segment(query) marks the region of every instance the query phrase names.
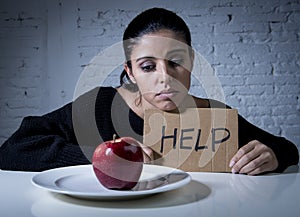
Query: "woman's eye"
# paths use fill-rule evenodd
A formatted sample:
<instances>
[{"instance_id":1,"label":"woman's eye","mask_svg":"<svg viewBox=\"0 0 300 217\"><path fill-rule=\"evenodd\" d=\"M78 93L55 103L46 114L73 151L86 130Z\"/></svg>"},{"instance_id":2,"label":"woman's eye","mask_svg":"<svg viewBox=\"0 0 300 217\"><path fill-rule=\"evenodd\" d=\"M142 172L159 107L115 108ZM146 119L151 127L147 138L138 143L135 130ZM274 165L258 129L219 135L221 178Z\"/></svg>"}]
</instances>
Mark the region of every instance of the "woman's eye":
<instances>
[{"instance_id":1,"label":"woman's eye","mask_svg":"<svg viewBox=\"0 0 300 217\"><path fill-rule=\"evenodd\" d=\"M182 66L183 64L183 59L175 59L173 60L169 60L169 64L172 66L176 67L177 66Z\"/></svg>"},{"instance_id":2,"label":"woman's eye","mask_svg":"<svg viewBox=\"0 0 300 217\"><path fill-rule=\"evenodd\" d=\"M153 64L149 65L142 65L141 68L144 72L151 72L155 70L155 65L151 65Z\"/></svg>"}]
</instances>

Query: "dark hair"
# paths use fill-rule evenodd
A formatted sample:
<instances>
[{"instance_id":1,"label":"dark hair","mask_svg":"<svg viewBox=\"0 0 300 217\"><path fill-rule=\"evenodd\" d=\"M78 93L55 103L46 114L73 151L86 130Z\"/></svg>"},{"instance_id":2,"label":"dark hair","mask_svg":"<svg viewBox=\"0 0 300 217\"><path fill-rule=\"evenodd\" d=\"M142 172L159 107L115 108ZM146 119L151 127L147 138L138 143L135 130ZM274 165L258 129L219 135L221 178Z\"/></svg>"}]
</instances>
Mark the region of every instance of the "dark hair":
<instances>
[{"instance_id":1,"label":"dark hair","mask_svg":"<svg viewBox=\"0 0 300 217\"><path fill-rule=\"evenodd\" d=\"M125 31L123 35L123 48L125 53L125 57L129 68L131 68L131 64L130 59L132 51L134 46L138 41L137 37L142 37L143 35L157 32L163 29L171 30L175 32L181 36L185 41L187 45L191 46L191 35L188 27L182 18L175 13L171 11L161 8L152 8L143 12L138 15L130 22ZM137 89L136 85L131 82L125 70L122 71L120 78L120 84L125 86L128 90L136 91Z\"/></svg>"}]
</instances>

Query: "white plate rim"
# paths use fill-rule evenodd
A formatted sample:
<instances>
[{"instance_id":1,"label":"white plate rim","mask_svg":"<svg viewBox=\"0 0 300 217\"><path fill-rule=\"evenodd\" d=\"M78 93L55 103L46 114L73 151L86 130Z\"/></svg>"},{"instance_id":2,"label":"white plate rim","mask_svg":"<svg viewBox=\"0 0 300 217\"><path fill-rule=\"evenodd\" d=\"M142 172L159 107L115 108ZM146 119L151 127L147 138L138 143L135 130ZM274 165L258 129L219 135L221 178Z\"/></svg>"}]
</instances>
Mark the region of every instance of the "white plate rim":
<instances>
[{"instance_id":1,"label":"white plate rim","mask_svg":"<svg viewBox=\"0 0 300 217\"><path fill-rule=\"evenodd\" d=\"M184 179L152 189L148 190L134 191L123 191L111 190L107 189L103 192L82 192L69 190L58 187L55 182L61 178L76 174L85 173L91 173L92 176L94 176L92 165L88 164L89 165L82 165L62 167L43 171L33 176L31 180L32 184L40 188L45 189L51 192L82 198L87 199L106 199L110 200L112 199L131 198L145 196L153 194L166 192L168 191L177 189L187 184L191 181L191 176L187 173L181 170L164 166L147 164L144 164L143 172L146 171L148 172L152 170L155 171L156 175L160 175L159 171L160 172L165 172L162 174L171 173L169 172L183 173L187 175Z\"/></svg>"}]
</instances>

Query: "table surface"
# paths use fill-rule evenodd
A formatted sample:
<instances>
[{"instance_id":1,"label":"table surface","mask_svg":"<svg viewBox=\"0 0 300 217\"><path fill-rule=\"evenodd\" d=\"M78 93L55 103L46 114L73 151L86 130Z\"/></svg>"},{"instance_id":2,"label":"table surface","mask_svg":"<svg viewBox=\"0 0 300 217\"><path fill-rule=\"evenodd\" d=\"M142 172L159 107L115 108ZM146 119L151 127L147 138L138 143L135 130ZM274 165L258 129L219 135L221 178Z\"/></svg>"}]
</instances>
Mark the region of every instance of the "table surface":
<instances>
[{"instance_id":1,"label":"table surface","mask_svg":"<svg viewBox=\"0 0 300 217\"><path fill-rule=\"evenodd\" d=\"M174 217L179 216L208 216L212 217L217 216L242 216L247 217L270 216L274 217L279 216L300 217L300 177L299 166L294 166L289 168L284 174L273 174L258 176L252 176L223 173L202 173L198 172L188 173L192 176L192 181L184 187L168 192L145 197L141 199L122 201L92 201L79 199L57 193L53 193L35 186L31 182L31 178L38 173L26 172L0 171L0 212L2 217L25 217L29 216L46 217L60 216L67 217L73 217L80 216L84 217L103 216L107 217L114 216L150 216L148 217L158 216L165 217L170 216Z\"/></svg>"}]
</instances>

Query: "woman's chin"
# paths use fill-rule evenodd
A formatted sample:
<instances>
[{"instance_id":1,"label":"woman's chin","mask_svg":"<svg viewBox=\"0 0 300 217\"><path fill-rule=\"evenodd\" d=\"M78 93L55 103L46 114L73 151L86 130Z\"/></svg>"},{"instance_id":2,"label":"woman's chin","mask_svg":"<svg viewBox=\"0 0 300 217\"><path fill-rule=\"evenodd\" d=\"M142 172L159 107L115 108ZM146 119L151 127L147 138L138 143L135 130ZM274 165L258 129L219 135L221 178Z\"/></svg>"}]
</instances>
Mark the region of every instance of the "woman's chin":
<instances>
[{"instance_id":1,"label":"woman's chin","mask_svg":"<svg viewBox=\"0 0 300 217\"><path fill-rule=\"evenodd\" d=\"M177 110L177 106L174 102L170 101L169 102L165 102L160 105L157 106L158 109L163 111L170 112L176 110Z\"/></svg>"},{"instance_id":2,"label":"woman's chin","mask_svg":"<svg viewBox=\"0 0 300 217\"><path fill-rule=\"evenodd\" d=\"M166 98L162 99L158 97L153 97L155 98L151 98L151 100L146 100L150 105L151 106L147 108L151 108L159 109L159 110L168 112L177 111L178 109L178 105L179 107L181 103L182 104L184 97L178 97Z\"/></svg>"}]
</instances>

